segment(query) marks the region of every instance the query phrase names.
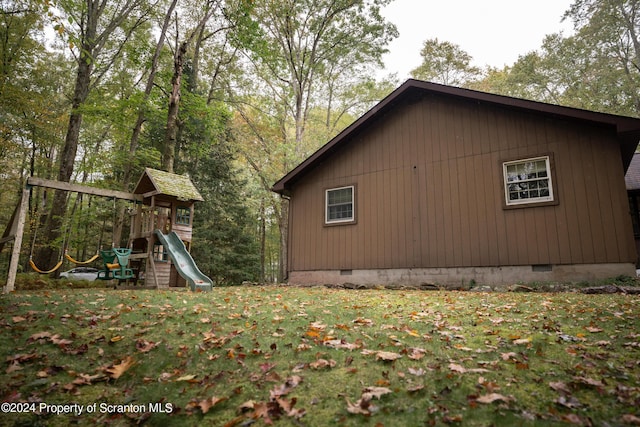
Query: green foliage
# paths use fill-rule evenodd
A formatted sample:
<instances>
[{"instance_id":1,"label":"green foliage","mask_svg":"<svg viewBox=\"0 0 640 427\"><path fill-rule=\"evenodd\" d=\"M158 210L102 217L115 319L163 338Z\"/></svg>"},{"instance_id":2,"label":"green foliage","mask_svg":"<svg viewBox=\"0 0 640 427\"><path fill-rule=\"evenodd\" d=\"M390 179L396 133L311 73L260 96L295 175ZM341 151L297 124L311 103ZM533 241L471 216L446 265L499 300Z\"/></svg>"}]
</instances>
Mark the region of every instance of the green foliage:
<instances>
[{"instance_id":1,"label":"green foliage","mask_svg":"<svg viewBox=\"0 0 640 427\"><path fill-rule=\"evenodd\" d=\"M425 41L420 53L422 60L422 64L410 72L414 78L452 86L465 86L477 79L480 75L480 69L471 65L472 57L459 46L455 44L445 41L441 42L436 38Z\"/></svg>"},{"instance_id":2,"label":"green foliage","mask_svg":"<svg viewBox=\"0 0 640 427\"><path fill-rule=\"evenodd\" d=\"M245 281L257 281L259 276L259 266L258 243L254 227L256 220L255 214L250 213L246 204L245 183L237 178L238 171L232 167L233 154L228 141L222 141L212 147L200 161L200 165L193 178L205 201L197 206L194 222L194 241L192 253L202 271L210 277L218 285L237 285Z\"/></svg>"},{"instance_id":3,"label":"green foliage","mask_svg":"<svg viewBox=\"0 0 640 427\"><path fill-rule=\"evenodd\" d=\"M516 63L501 70L489 69L484 80L471 85L471 87L501 94L585 109L638 117L640 113L640 72L637 66L640 58L640 39L636 30L640 24L640 2L609 0L604 1L576 0L564 18L574 20L575 34L567 37L562 34L553 34L546 36L539 50L521 55Z\"/></svg>"}]
</instances>

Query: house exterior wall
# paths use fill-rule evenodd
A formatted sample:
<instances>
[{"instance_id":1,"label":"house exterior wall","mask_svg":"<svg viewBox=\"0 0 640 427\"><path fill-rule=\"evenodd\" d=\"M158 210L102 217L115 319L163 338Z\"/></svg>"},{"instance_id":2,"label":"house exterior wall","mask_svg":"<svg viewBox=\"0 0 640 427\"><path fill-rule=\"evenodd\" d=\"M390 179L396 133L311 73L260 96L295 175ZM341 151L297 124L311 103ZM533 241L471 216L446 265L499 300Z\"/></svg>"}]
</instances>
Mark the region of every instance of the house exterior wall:
<instances>
[{"instance_id":1,"label":"house exterior wall","mask_svg":"<svg viewBox=\"0 0 640 427\"><path fill-rule=\"evenodd\" d=\"M620 151L613 130L560 119L436 95L428 95L411 103L399 103L392 112L372 123L326 162L298 181L291 191L289 243L289 277L311 277L310 272L335 271L426 269L521 266L531 269L531 265L620 265L619 272L629 273L637 258L630 218ZM551 153L556 205L504 209L502 161L534 157ZM328 226L324 225L324 190L348 185L355 185L355 224ZM354 281L355 277L341 277L345 281Z\"/></svg>"}]
</instances>

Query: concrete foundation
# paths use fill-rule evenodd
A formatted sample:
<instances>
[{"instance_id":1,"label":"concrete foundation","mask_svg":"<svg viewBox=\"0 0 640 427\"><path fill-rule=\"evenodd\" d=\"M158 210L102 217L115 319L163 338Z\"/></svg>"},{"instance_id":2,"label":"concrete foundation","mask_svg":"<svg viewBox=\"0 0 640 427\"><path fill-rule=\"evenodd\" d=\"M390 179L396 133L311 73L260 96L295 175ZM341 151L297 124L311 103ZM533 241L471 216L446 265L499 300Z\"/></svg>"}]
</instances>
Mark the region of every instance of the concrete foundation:
<instances>
[{"instance_id":1,"label":"concrete foundation","mask_svg":"<svg viewBox=\"0 0 640 427\"><path fill-rule=\"evenodd\" d=\"M543 265L488 267L425 268L391 269L324 270L306 271L293 271L289 273L288 283L298 285L341 285L347 283L370 286L381 285L419 285L427 283L450 286L467 286L471 283L493 285L508 285L520 283L550 282L561 283L593 282L622 275L635 277L636 273L635 265L631 263L608 263L603 264Z\"/></svg>"}]
</instances>

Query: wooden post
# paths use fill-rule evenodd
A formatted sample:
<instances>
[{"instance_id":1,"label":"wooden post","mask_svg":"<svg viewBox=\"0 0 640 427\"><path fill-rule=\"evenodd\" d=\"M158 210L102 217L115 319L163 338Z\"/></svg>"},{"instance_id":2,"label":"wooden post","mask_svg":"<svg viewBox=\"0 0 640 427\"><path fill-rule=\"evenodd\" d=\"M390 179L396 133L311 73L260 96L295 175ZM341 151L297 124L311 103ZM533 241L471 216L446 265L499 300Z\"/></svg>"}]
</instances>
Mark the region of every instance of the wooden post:
<instances>
[{"instance_id":1,"label":"wooden post","mask_svg":"<svg viewBox=\"0 0 640 427\"><path fill-rule=\"evenodd\" d=\"M26 187L23 189L18 216L13 248L10 261L9 269L6 286L4 288L4 293L8 293L14 291L15 280L16 278L24 230L26 218L26 214L28 207L28 203L30 195L30 190Z\"/></svg>"},{"instance_id":2,"label":"wooden post","mask_svg":"<svg viewBox=\"0 0 640 427\"><path fill-rule=\"evenodd\" d=\"M157 290L158 288L159 290L159 283L157 277L156 269L155 266L155 262L153 258L153 256L151 256L150 260L152 273L153 277L154 284Z\"/></svg>"}]
</instances>

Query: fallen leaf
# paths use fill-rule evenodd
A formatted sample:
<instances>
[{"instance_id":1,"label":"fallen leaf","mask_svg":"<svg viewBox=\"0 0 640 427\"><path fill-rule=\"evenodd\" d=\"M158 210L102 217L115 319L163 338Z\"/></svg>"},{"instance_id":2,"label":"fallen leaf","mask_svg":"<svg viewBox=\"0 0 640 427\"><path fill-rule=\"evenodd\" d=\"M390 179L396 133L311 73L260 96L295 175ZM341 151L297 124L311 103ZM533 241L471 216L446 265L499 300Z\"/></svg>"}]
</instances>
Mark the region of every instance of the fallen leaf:
<instances>
[{"instance_id":1,"label":"fallen leaf","mask_svg":"<svg viewBox=\"0 0 640 427\"><path fill-rule=\"evenodd\" d=\"M310 328L315 329L313 330L323 331L326 329L327 325L317 321L310 323Z\"/></svg>"},{"instance_id":2,"label":"fallen leaf","mask_svg":"<svg viewBox=\"0 0 640 427\"><path fill-rule=\"evenodd\" d=\"M238 412L243 413L247 412L254 409L256 402L252 400L250 400L245 402L238 407Z\"/></svg>"},{"instance_id":3,"label":"fallen leaf","mask_svg":"<svg viewBox=\"0 0 640 427\"><path fill-rule=\"evenodd\" d=\"M464 374L465 373L482 373L491 372L487 369L483 368L474 368L468 369L458 364L452 363L451 362L448 366L451 371Z\"/></svg>"},{"instance_id":4,"label":"fallen leaf","mask_svg":"<svg viewBox=\"0 0 640 427\"><path fill-rule=\"evenodd\" d=\"M517 360L518 355L514 352L510 352L506 353L501 353L501 357L504 361L508 361L512 359L515 360Z\"/></svg>"},{"instance_id":5,"label":"fallen leaf","mask_svg":"<svg viewBox=\"0 0 640 427\"><path fill-rule=\"evenodd\" d=\"M298 399L294 398L289 400L280 398L279 397L276 401L282 411L284 411L287 416L292 417L298 419L305 415L306 411L303 409L293 409Z\"/></svg>"},{"instance_id":6,"label":"fallen leaf","mask_svg":"<svg viewBox=\"0 0 640 427\"><path fill-rule=\"evenodd\" d=\"M203 414L206 414L210 409L212 407L216 405L221 402L228 400L228 398L224 397L217 397L213 396L213 397L206 399L203 400L198 403L198 405L201 409Z\"/></svg>"},{"instance_id":7,"label":"fallen leaf","mask_svg":"<svg viewBox=\"0 0 640 427\"><path fill-rule=\"evenodd\" d=\"M258 365L263 373L266 373L272 369L276 366L274 363L267 363L269 362Z\"/></svg>"},{"instance_id":8,"label":"fallen leaf","mask_svg":"<svg viewBox=\"0 0 640 427\"><path fill-rule=\"evenodd\" d=\"M127 356L122 362L106 369L106 372L109 373L109 376L114 379L118 379L121 376L130 368L135 364L135 360L131 356Z\"/></svg>"},{"instance_id":9,"label":"fallen leaf","mask_svg":"<svg viewBox=\"0 0 640 427\"><path fill-rule=\"evenodd\" d=\"M370 400L374 397L380 399L380 397L386 394L391 393L392 393L392 390L388 388L384 387L366 387L363 391L362 398L364 398Z\"/></svg>"},{"instance_id":10,"label":"fallen leaf","mask_svg":"<svg viewBox=\"0 0 640 427\"><path fill-rule=\"evenodd\" d=\"M60 338L60 334L56 334L50 337L52 343L61 346L65 346L73 343L73 341L68 339Z\"/></svg>"},{"instance_id":11,"label":"fallen leaf","mask_svg":"<svg viewBox=\"0 0 640 427\"><path fill-rule=\"evenodd\" d=\"M488 393L490 394L483 395L477 398L476 402L485 404L489 404L494 402L497 401L509 402L513 400L513 398L512 397L508 397L501 394L495 393Z\"/></svg>"},{"instance_id":12,"label":"fallen leaf","mask_svg":"<svg viewBox=\"0 0 640 427\"><path fill-rule=\"evenodd\" d=\"M410 348L408 352L407 357L412 360L419 360L423 358L426 354L426 350L419 348Z\"/></svg>"},{"instance_id":13,"label":"fallen leaf","mask_svg":"<svg viewBox=\"0 0 640 427\"><path fill-rule=\"evenodd\" d=\"M318 369L332 368L336 366L336 361L332 359L328 361L324 359L320 358L322 359L319 359L314 362L309 363L309 366L313 369L320 370Z\"/></svg>"},{"instance_id":14,"label":"fallen leaf","mask_svg":"<svg viewBox=\"0 0 640 427\"><path fill-rule=\"evenodd\" d=\"M185 375L173 380L177 382L182 381L186 381L188 382L193 380L198 376L194 374L188 374L190 375Z\"/></svg>"},{"instance_id":15,"label":"fallen leaf","mask_svg":"<svg viewBox=\"0 0 640 427\"><path fill-rule=\"evenodd\" d=\"M601 381L586 377L578 376L573 378L573 382L597 388L604 388L605 384Z\"/></svg>"},{"instance_id":16,"label":"fallen leaf","mask_svg":"<svg viewBox=\"0 0 640 427\"><path fill-rule=\"evenodd\" d=\"M265 418L265 424L271 425L272 422L269 416L269 407L268 403L264 402L256 402L253 406L253 411L252 418L256 419L261 418Z\"/></svg>"},{"instance_id":17,"label":"fallen leaf","mask_svg":"<svg viewBox=\"0 0 640 427\"><path fill-rule=\"evenodd\" d=\"M330 339L332 340L326 340L322 343L326 346L332 348L339 349L354 350L359 348L358 344L349 343L344 340L334 339Z\"/></svg>"},{"instance_id":18,"label":"fallen leaf","mask_svg":"<svg viewBox=\"0 0 640 427\"><path fill-rule=\"evenodd\" d=\"M44 332L37 333L30 336L27 341L33 341L47 338L51 338L51 333L46 331L42 331Z\"/></svg>"},{"instance_id":19,"label":"fallen leaf","mask_svg":"<svg viewBox=\"0 0 640 427\"><path fill-rule=\"evenodd\" d=\"M561 417L563 420L569 422L569 423L578 425L583 426L591 426L592 424L591 422L583 418L576 414L566 414Z\"/></svg>"},{"instance_id":20,"label":"fallen leaf","mask_svg":"<svg viewBox=\"0 0 640 427\"><path fill-rule=\"evenodd\" d=\"M567 394L571 393L566 383L562 382L550 382L549 385L553 390Z\"/></svg>"},{"instance_id":21,"label":"fallen leaf","mask_svg":"<svg viewBox=\"0 0 640 427\"><path fill-rule=\"evenodd\" d=\"M450 363L449 366L448 366L451 371L461 373L466 373L467 371L467 369L462 366L458 364L452 363Z\"/></svg>"},{"instance_id":22,"label":"fallen leaf","mask_svg":"<svg viewBox=\"0 0 640 427\"><path fill-rule=\"evenodd\" d=\"M622 423L632 425L640 426L640 417L636 416L632 414L624 414L621 418Z\"/></svg>"},{"instance_id":23,"label":"fallen leaf","mask_svg":"<svg viewBox=\"0 0 640 427\"><path fill-rule=\"evenodd\" d=\"M17 361L13 361L10 365L5 371L7 374L20 370L24 369Z\"/></svg>"},{"instance_id":24,"label":"fallen leaf","mask_svg":"<svg viewBox=\"0 0 640 427\"><path fill-rule=\"evenodd\" d=\"M359 317L354 320L353 319L353 323L360 325L369 326L373 325L373 321L371 319L361 318L363 317Z\"/></svg>"},{"instance_id":25,"label":"fallen leaf","mask_svg":"<svg viewBox=\"0 0 640 427\"><path fill-rule=\"evenodd\" d=\"M273 399L286 395L302 381L302 377L296 375L287 378L284 384L274 387L270 392L270 398Z\"/></svg>"},{"instance_id":26,"label":"fallen leaf","mask_svg":"<svg viewBox=\"0 0 640 427\"><path fill-rule=\"evenodd\" d=\"M410 367L409 369L408 367L408 372L413 375L418 376L423 376L427 373L426 372L425 370L421 368L415 369Z\"/></svg>"},{"instance_id":27,"label":"fallen leaf","mask_svg":"<svg viewBox=\"0 0 640 427\"><path fill-rule=\"evenodd\" d=\"M311 349L311 345L310 345L306 343L301 343L296 347L296 351L303 351Z\"/></svg>"},{"instance_id":28,"label":"fallen leaf","mask_svg":"<svg viewBox=\"0 0 640 427\"><path fill-rule=\"evenodd\" d=\"M157 343L149 341L142 339L138 339L136 342L136 349L141 352L144 353L148 352L154 348L159 344L159 342Z\"/></svg>"},{"instance_id":29,"label":"fallen leaf","mask_svg":"<svg viewBox=\"0 0 640 427\"><path fill-rule=\"evenodd\" d=\"M346 398L347 406L347 411L352 414L371 415L371 413L377 409L373 404L372 406L369 400L362 398L355 402L356 403L352 403Z\"/></svg>"},{"instance_id":30,"label":"fallen leaf","mask_svg":"<svg viewBox=\"0 0 640 427\"><path fill-rule=\"evenodd\" d=\"M420 391L424 389L424 385L420 384L415 384L417 385L412 385L408 387L407 387L406 391L409 393L414 393Z\"/></svg>"},{"instance_id":31,"label":"fallen leaf","mask_svg":"<svg viewBox=\"0 0 640 427\"><path fill-rule=\"evenodd\" d=\"M402 357L400 354L392 352L384 351L380 351L376 352L376 360L389 361L393 361L401 358Z\"/></svg>"},{"instance_id":32,"label":"fallen leaf","mask_svg":"<svg viewBox=\"0 0 640 427\"><path fill-rule=\"evenodd\" d=\"M565 396L563 395L558 397L555 401L558 404L567 408L573 409L578 408L582 406L581 402L574 396L570 395L571 396Z\"/></svg>"}]
</instances>

